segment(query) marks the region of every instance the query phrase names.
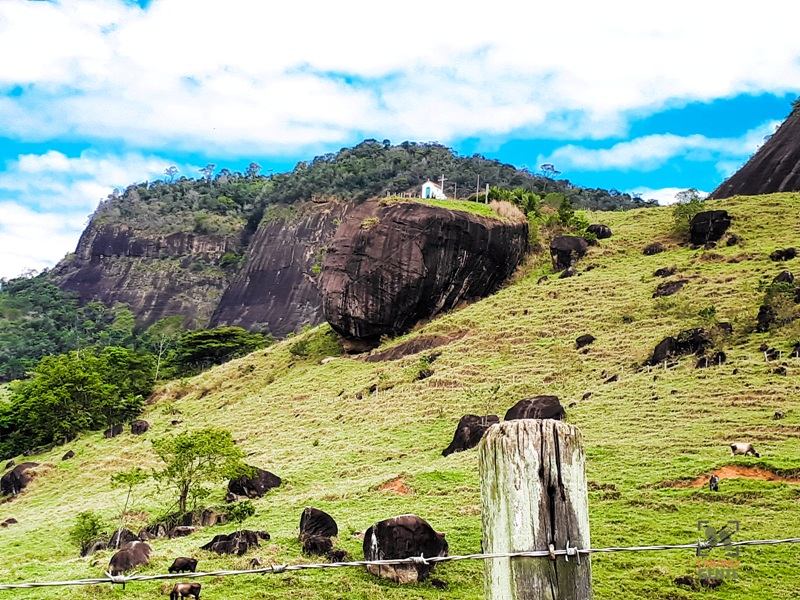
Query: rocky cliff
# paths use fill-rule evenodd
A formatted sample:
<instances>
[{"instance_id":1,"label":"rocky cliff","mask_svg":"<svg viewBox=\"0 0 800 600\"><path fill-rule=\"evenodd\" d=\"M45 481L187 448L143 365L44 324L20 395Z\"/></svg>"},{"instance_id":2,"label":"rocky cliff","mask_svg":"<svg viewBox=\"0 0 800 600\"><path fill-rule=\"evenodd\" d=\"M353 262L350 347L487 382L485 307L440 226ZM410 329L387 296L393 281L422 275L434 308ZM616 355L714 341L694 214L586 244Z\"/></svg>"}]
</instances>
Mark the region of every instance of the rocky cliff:
<instances>
[{"instance_id":1,"label":"rocky cliff","mask_svg":"<svg viewBox=\"0 0 800 600\"><path fill-rule=\"evenodd\" d=\"M758 195L779 192L800 190L800 108L796 108L779 128L753 156L733 175L712 192L709 198L720 199L738 195Z\"/></svg>"},{"instance_id":2,"label":"rocky cliff","mask_svg":"<svg viewBox=\"0 0 800 600\"><path fill-rule=\"evenodd\" d=\"M235 325L251 330L260 329L282 337L308 324L316 325L323 321L322 308L317 282L324 250L336 231L336 226L353 205L334 201L323 203L308 203L286 208L274 217L267 213L250 245L247 258L241 270L223 295L211 320L212 326Z\"/></svg>"},{"instance_id":3,"label":"rocky cliff","mask_svg":"<svg viewBox=\"0 0 800 600\"><path fill-rule=\"evenodd\" d=\"M224 237L181 232L163 235L135 230L129 226L118 224L96 223L92 221L82 235L75 254L62 261L52 272L53 281L63 289L75 291L83 302L99 301L109 305L127 303L139 323L148 326L164 316L183 315L185 325L191 327L206 326L228 284L228 273L219 265L225 254L238 255L242 250L238 235Z\"/></svg>"},{"instance_id":4,"label":"rocky cliff","mask_svg":"<svg viewBox=\"0 0 800 600\"><path fill-rule=\"evenodd\" d=\"M507 218L481 216L464 211L429 206L419 202L382 203L373 201L357 207L339 227L325 254L320 281L324 316L333 328L351 342L358 341L356 350L376 343L383 334L394 335L407 331L417 323L456 306L461 302L483 297L495 291L511 274L522 260L528 248L528 224L521 212L511 209L512 216Z\"/></svg>"}]
</instances>

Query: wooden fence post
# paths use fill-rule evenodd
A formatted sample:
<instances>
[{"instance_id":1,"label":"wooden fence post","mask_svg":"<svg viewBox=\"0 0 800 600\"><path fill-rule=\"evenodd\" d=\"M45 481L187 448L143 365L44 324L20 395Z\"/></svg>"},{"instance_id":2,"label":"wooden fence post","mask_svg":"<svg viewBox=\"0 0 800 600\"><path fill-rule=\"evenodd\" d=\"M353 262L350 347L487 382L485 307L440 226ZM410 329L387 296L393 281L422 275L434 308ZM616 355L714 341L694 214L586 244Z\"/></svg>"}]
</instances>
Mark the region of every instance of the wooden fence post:
<instances>
[{"instance_id":1,"label":"wooden fence post","mask_svg":"<svg viewBox=\"0 0 800 600\"><path fill-rule=\"evenodd\" d=\"M483 551L489 553L548 550L551 544L559 551L567 547L590 548L587 488L582 434L575 426L556 420L523 419L503 422L492 426L484 436L479 449L479 465L481 484ZM591 567L589 555L577 557L533 558L488 559L485 564L485 590L487 600L586 600L591 598Z\"/></svg>"}]
</instances>

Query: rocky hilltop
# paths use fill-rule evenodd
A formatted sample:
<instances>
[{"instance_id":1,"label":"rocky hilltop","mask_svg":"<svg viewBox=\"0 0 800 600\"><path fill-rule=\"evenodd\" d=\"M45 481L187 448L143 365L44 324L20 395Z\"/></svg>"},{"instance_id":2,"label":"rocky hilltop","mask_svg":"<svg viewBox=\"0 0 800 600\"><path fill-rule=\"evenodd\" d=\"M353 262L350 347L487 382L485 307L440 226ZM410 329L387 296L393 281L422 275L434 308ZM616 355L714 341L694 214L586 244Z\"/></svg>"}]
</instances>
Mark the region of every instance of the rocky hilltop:
<instances>
[{"instance_id":1,"label":"rocky hilltop","mask_svg":"<svg viewBox=\"0 0 800 600\"><path fill-rule=\"evenodd\" d=\"M759 195L780 192L800 191L800 117L800 106L797 106L779 128L753 156L733 175L713 191L709 198L722 199L737 195Z\"/></svg>"},{"instance_id":2,"label":"rocky hilltop","mask_svg":"<svg viewBox=\"0 0 800 600\"><path fill-rule=\"evenodd\" d=\"M320 282L325 318L338 333L357 347L376 345L383 335L395 335L406 332L417 323L453 308L461 302L478 299L494 292L513 272L523 259L528 248L528 222L522 212L507 203L497 203L504 215L482 216L471 212L431 206L418 202L369 202L355 209L340 226L325 255Z\"/></svg>"}]
</instances>

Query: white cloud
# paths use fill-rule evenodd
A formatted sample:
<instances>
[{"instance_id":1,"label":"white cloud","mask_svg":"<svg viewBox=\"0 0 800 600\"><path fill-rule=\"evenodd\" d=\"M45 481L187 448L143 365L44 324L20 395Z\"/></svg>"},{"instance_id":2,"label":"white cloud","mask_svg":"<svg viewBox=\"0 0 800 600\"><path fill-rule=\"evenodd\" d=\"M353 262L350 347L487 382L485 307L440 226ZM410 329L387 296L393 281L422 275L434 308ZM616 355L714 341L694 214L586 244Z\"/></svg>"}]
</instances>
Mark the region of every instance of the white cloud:
<instances>
[{"instance_id":1,"label":"white cloud","mask_svg":"<svg viewBox=\"0 0 800 600\"><path fill-rule=\"evenodd\" d=\"M87 151L76 157L69 157L59 152L52 151L39 155L24 155L6 163L6 170L0 173L0 277L17 277L25 270L52 267L61 257L74 250L90 215L100 200L106 198L117 187L125 187L132 182L163 178L164 170L173 163L164 158L136 154L114 155L100 155ZM188 173L197 173L197 166L179 165L180 171Z\"/></svg>"},{"instance_id":2,"label":"white cloud","mask_svg":"<svg viewBox=\"0 0 800 600\"><path fill-rule=\"evenodd\" d=\"M660 205L670 205L677 202L676 195L680 192L684 191L686 188L669 187L656 189L645 187L637 187L627 191L627 193L636 194L646 200L653 199L657 200ZM698 190L698 195L702 198L708 195L707 191Z\"/></svg>"},{"instance_id":3,"label":"white cloud","mask_svg":"<svg viewBox=\"0 0 800 600\"><path fill-rule=\"evenodd\" d=\"M567 145L557 149L548 156L538 156L538 164L546 162L555 164L563 171L573 170L592 171L614 170L621 171L654 171L677 157L693 161L711 161L716 163L719 172L723 175L730 175L732 165L740 166L743 160L755 151L763 142L764 136L774 131L776 122L768 122L750 131L738 138L711 138L701 135L679 136L671 134L662 134L650 135L615 144L609 148L587 148L572 144Z\"/></svg>"},{"instance_id":4,"label":"white cloud","mask_svg":"<svg viewBox=\"0 0 800 600\"><path fill-rule=\"evenodd\" d=\"M411 0L390 15L365 1L282 3L227 2L224 7L185 0L156 0L146 11L118 0L77 0L67 3L0 1L0 56L14 58L0 62L0 89L18 87L23 95L0 100L0 118L7 134L34 141L62 135L95 136L139 145L168 144L185 149L211 148L244 156L273 154L355 139L359 132L395 138L452 139L530 130L567 139L588 136L597 138L624 132L628 114L647 114L665 106L749 93L790 91L800 79L800 37L778 3L767 0L757 10L739 11L718 0L689 4L660 1L642 3L569 1L552 4L499 0L477 17L460 3Z\"/></svg>"}]
</instances>

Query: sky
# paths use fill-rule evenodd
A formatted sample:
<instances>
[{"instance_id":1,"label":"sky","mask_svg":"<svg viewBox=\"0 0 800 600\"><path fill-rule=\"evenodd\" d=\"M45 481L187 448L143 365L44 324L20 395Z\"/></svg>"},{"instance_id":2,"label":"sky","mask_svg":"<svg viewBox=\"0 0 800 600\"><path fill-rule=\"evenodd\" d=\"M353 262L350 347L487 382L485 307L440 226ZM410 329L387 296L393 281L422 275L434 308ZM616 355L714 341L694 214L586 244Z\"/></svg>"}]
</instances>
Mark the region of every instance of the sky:
<instances>
[{"instance_id":1,"label":"sky","mask_svg":"<svg viewBox=\"0 0 800 600\"><path fill-rule=\"evenodd\" d=\"M392 4L351 0L288 2L169 0L71 0L62 2L1 0L0 15L0 279L51 267L74 248L97 203L116 188L164 177L164 170L174 164L182 175L195 178L206 163L242 172L252 160L275 173L291 169L298 162L369 139L442 143L467 156L476 153L534 171L549 162L572 184L631 192L669 204L677 192L691 187L708 193L740 167L788 115L800 91L800 41L790 3L763 0L756 5L717 0L561 0L557 2L495 0L485 5L451 1L406 0Z\"/></svg>"}]
</instances>

